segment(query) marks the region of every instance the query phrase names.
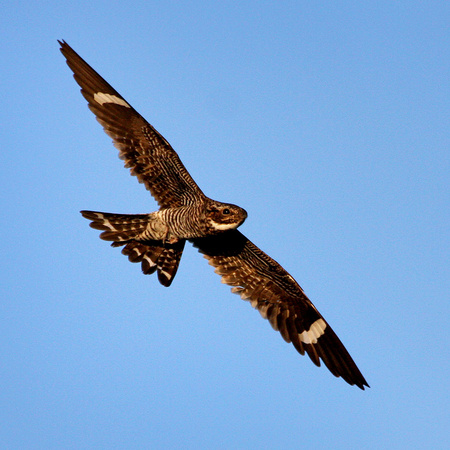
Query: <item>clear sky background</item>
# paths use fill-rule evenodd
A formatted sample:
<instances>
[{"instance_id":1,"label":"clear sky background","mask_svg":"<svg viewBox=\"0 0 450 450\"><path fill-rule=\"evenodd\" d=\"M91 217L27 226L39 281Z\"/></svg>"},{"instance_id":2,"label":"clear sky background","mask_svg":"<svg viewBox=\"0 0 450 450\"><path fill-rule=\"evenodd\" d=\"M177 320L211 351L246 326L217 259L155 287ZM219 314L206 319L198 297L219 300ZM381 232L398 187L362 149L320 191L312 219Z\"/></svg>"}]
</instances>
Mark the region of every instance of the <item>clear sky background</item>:
<instances>
[{"instance_id":1,"label":"clear sky background","mask_svg":"<svg viewBox=\"0 0 450 450\"><path fill-rule=\"evenodd\" d=\"M252 449L449 448L449 231L450 7L448 1L321 1L190 1L138 1L133 2L5 1L0 8L1 193L0 412L1 447L10 449L115 448L240 448ZM243 206L250 214L241 231L294 275L349 350L372 388L363 392L332 376L325 367L318 368L281 339L250 305L231 293L203 258L189 245L172 287L160 287L155 276L145 276L117 250L109 247L78 213L82 209L140 213L156 210L156 203L117 158L117 152L88 109L55 40L63 38L168 139L207 196Z\"/></svg>"}]
</instances>

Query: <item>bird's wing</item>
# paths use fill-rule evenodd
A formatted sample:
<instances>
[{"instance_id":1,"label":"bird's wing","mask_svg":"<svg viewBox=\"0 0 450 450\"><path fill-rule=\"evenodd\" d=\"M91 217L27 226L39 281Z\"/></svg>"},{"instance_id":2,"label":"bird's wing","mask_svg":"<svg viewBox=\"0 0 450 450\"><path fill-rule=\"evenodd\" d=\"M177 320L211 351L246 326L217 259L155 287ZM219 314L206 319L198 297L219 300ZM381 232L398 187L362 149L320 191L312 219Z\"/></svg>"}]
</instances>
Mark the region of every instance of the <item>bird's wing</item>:
<instances>
[{"instance_id":1,"label":"bird's wing","mask_svg":"<svg viewBox=\"0 0 450 450\"><path fill-rule=\"evenodd\" d=\"M306 352L314 363L319 366L320 358L334 375L342 378L351 385L355 385L362 389L368 384L340 340L297 283L279 264L262 251L237 230L232 230L218 235L191 240L214 268L216 273L222 276L222 282L232 286L232 292L239 294L243 299L251 302L252 306L258 309L263 318L268 319L273 328L278 331L287 342L292 342L301 355Z\"/></svg>"},{"instance_id":2,"label":"bird's wing","mask_svg":"<svg viewBox=\"0 0 450 450\"><path fill-rule=\"evenodd\" d=\"M90 108L105 131L113 140L114 145L119 149L119 157L125 161L125 167L130 168L132 175L136 175L139 181L144 184L162 208L186 205L201 199L204 195L192 178L169 143L113 88L72 49L67 43L58 41L61 46L61 51L74 74L74 78L81 88L81 92L88 102Z\"/></svg>"}]
</instances>

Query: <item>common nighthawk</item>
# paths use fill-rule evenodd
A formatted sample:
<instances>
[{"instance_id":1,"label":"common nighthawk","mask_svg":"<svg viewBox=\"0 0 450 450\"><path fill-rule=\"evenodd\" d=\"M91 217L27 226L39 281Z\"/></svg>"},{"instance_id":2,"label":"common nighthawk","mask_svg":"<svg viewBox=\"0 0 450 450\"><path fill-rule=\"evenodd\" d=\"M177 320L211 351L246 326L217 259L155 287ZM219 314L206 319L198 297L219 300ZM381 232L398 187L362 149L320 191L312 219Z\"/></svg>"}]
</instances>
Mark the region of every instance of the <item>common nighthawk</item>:
<instances>
[{"instance_id":1,"label":"common nighthawk","mask_svg":"<svg viewBox=\"0 0 450 450\"><path fill-rule=\"evenodd\" d=\"M91 227L102 231L100 238L111 242L114 247L123 246L122 253L128 256L130 262L140 262L145 274L157 273L160 284L170 286L177 271L186 240L190 241L201 252L222 278L222 282L232 286L231 290L250 302L273 327L280 332L285 341L291 342L300 354L307 353L313 362L319 367L321 358L332 374L362 389L368 384L340 340L297 283L279 264L262 251L237 230L247 217L246 211L238 206L215 201L205 196L194 181L169 143L113 88L76 53L67 43L59 41L61 49L90 108L119 151L120 158L124 160L126 166L151 193L161 207L158 211L148 214L131 215L86 211L81 212L83 216L91 221Z\"/></svg>"}]
</instances>

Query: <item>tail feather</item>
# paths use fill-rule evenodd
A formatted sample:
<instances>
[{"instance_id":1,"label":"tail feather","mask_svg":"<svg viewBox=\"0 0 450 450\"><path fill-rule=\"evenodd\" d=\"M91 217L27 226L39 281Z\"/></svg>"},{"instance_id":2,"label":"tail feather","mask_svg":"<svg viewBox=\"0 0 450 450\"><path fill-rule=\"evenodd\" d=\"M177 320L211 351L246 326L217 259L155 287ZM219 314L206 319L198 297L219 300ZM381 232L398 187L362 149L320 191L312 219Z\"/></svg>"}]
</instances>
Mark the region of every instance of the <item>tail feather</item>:
<instances>
[{"instance_id":1,"label":"tail feather","mask_svg":"<svg viewBox=\"0 0 450 450\"><path fill-rule=\"evenodd\" d=\"M122 251L123 254L128 256L129 261L137 263L141 262L142 270L144 274L151 274L156 271L160 283L164 286L168 287L172 282L178 269L180 261L185 245L186 240L181 240L173 244L162 244L161 241L144 241L142 242L132 241L126 244Z\"/></svg>"},{"instance_id":2,"label":"tail feather","mask_svg":"<svg viewBox=\"0 0 450 450\"><path fill-rule=\"evenodd\" d=\"M117 214L105 213L97 211L81 211L82 216L91 221L90 227L104 232L100 234L100 238L106 241L123 242L128 241L137 237L146 230L149 219L149 214Z\"/></svg>"},{"instance_id":3,"label":"tail feather","mask_svg":"<svg viewBox=\"0 0 450 450\"><path fill-rule=\"evenodd\" d=\"M112 241L112 247L126 246L122 249L122 253L128 257L129 261L136 263L141 263L142 270L144 274L150 274L157 272L159 282L164 286L168 287L172 282L178 269L180 261L185 245L185 240L180 240L174 243L165 243L160 240L151 240L139 238L146 229L149 219L149 214L135 215L124 215L90 211L81 211L81 215L91 221L90 227L103 231L100 236L103 240Z\"/></svg>"},{"instance_id":4,"label":"tail feather","mask_svg":"<svg viewBox=\"0 0 450 450\"><path fill-rule=\"evenodd\" d=\"M104 240L118 242L125 242L130 240L136 238L146 230L149 219L149 214L130 215L126 215L107 213L92 211L81 211L81 213L86 219L91 220L90 226L95 229L103 231L100 235L100 238Z\"/></svg>"}]
</instances>

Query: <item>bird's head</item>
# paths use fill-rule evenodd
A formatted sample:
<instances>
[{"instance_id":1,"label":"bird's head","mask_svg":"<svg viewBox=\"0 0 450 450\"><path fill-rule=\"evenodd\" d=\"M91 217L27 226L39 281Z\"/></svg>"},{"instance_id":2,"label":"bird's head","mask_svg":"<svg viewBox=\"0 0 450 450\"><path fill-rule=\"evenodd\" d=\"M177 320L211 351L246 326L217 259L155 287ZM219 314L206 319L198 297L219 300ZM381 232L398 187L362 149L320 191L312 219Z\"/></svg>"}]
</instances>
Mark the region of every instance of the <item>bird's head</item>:
<instances>
[{"instance_id":1,"label":"bird's head","mask_svg":"<svg viewBox=\"0 0 450 450\"><path fill-rule=\"evenodd\" d=\"M212 201L206 206L205 216L210 231L214 234L233 229L235 229L243 223L247 217L247 212L242 208L236 205L223 203Z\"/></svg>"}]
</instances>

